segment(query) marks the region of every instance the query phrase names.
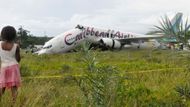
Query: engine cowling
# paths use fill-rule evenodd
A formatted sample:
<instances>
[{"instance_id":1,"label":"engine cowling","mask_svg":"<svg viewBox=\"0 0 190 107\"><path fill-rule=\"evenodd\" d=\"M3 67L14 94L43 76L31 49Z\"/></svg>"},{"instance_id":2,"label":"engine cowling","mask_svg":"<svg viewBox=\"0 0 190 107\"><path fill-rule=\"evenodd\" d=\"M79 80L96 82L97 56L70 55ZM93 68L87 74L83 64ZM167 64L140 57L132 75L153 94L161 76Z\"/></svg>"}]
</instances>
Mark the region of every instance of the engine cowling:
<instances>
[{"instance_id":1,"label":"engine cowling","mask_svg":"<svg viewBox=\"0 0 190 107\"><path fill-rule=\"evenodd\" d=\"M100 44L101 45L102 45L112 49L120 49L121 47L121 43L118 41L113 39L107 38L102 38L102 40L101 38L99 42Z\"/></svg>"}]
</instances>

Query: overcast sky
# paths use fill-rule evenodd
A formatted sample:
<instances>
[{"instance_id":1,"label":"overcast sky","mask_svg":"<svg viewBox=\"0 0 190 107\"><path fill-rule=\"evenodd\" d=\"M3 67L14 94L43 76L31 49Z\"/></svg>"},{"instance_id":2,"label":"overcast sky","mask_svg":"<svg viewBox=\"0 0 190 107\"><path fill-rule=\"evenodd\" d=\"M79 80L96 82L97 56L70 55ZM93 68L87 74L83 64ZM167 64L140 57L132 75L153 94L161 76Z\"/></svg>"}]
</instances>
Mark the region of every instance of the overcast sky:
<instances>
[{"instance_id":1,"label":"overcast sky","mask_svg":"<svg viewBox=\"0 0 190 107\"><path fill-rule=\"evenodd\" d=\"M11 25L18 29L20 25L25 29L29 30L32 35L39 36L45 36L43 35L51 36L55 36L58 34L62 33L67 30L74 28L78 24L96 27L100 28L113 29L124 31L139 33L145 33L151 30L153 25L157 25L159 20L161 16L167 15L171 18L178 12L184 12L184 17L188 17L190 14L190 0L0 0L0 29L6 25Z\"/></svg>"}]
</instances>

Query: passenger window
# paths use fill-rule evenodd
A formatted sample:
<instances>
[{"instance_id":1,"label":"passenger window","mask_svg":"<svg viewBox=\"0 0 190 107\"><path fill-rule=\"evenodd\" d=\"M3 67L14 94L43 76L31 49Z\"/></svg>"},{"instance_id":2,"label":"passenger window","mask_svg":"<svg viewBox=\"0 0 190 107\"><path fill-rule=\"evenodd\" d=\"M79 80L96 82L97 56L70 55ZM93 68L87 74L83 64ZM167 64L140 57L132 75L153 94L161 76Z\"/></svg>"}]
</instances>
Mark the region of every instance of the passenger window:
<instances>
[{"instance_id":1,"label":"passenger window","mask_svg":"<svg viewBox=\"0 0 190 107\"><path fill-rule=\"evenodd\" d=\"M50 46L43 47L43 49L48 49L52 47L52 45L48 45Z\"/></svg>"}]
</instances>

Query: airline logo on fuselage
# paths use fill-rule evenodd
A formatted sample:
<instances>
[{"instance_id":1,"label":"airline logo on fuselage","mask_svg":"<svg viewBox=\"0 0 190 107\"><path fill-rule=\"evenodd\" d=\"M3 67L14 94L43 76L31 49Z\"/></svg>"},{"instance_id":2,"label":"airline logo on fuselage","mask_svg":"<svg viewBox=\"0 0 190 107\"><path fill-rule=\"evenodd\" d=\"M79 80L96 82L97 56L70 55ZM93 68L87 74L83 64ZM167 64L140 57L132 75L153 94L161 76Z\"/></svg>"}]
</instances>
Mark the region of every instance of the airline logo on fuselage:
<instances>
[{"instance_id":1,"label":"airline logo on fuselage","mask_svg":"<svg viewBox=\"0 0 190 107\"><path fill-rule=\"evenodd\" d=\"M72 37L72 34L67 34L64 39L65 40L65 44L68 45L72 45L75 41L75 37Z\"/></svg>"},{"instance_id":2,"label":"airline logo on fuselage","mask_svg":"<svg viewBox=\"0 0 190 107\"><path fill-rule=\"evenodd\" d=\"M76 36L71 34L72 33L67 34L64 39L66 45L71 45L75 43L75 42L83 39L87 37L88 36L93 36L103 38L119 39L125 39L132 38L136 37L134 35L129 33L125 33L125 34L118 31L116 32L113 31L115 30L100 31L96 29L88 27L86 28L85 29L85 30L78 34Z\"/></svg>"},{"instance_id":3,"label":"airline logo on fuselage","mask_svg":"<svg viewBox=\"0 0 190 107\"><path fill-rule=\"evenodd\" d=\"M106 31L101 31L92 27L93 28L88 27L87 28L86 27L84 31L85 33L84 34L88 36L91 35L89 36L94 36L104 38L120 39L136 38L135 37L135 35L130 33L123 33L119 31L116 32L113 30L108 29L107 31L105 30Z\"/></svg>"},{"instance_id":4,"label":"airline logo on fuselage","mask_svg":"<svg viewBox=\"0 0 190 107\"><path fill-rule=\"evenodd\" d=\"M72 33L67 34L64 39L66 45L71 45L75 43L77 41L84 39L85 37L84 33L83 32L76 35L77 36L70 34Z\"/></svg>"}]
</instances>

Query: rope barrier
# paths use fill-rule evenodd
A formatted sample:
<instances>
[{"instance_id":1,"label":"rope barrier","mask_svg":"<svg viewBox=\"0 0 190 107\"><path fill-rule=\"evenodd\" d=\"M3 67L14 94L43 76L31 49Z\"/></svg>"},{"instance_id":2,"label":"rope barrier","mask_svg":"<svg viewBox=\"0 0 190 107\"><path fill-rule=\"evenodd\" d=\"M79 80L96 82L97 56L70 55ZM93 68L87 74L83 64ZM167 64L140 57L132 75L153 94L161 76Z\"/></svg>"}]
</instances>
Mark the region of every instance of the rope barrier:
<instances>
[{"instance_id":1,"label":"rope barrier","mask_svg":"<svg viewBox=\"0 0 190 107\"><path fill-rule=\"evenodd\" d=\"M81 77L86 75L82 74L84 75L80 74L76 75L78 74L74 75L69 74L67 75L59 75L45 76L29 76L23 77L21 78L28 79L49 79L54 78L52 79L58 78L62 78L71 76L72 77ZM135 71L125 72L129 74L142 73L148 73L155 72L159 72L167 70L175 70L173 71L180 70L187 70L187 68L165 68L165 69L147 70L139 71Z\"/></svg>"}]
</instances>

